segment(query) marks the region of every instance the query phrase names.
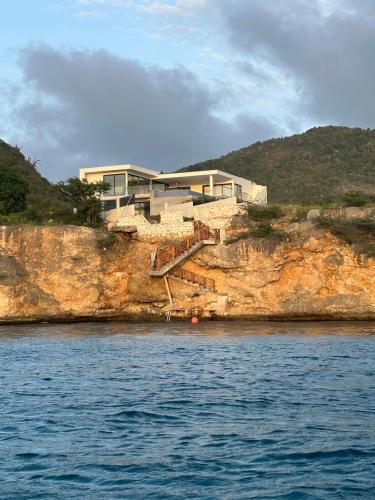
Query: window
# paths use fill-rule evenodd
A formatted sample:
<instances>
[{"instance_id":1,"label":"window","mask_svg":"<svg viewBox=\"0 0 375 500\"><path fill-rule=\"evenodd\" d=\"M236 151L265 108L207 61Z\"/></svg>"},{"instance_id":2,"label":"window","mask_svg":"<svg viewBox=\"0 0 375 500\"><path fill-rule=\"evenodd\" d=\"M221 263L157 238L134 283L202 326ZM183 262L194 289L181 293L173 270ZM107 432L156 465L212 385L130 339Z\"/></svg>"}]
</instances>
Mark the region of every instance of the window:
<instances>
[{"instance_id":1,"label":"window","mask_svg":"<svg viewBox=\"0 0 375 500\"><path fill-rule=\"evenodd\" d=\"M233 194L232 188L232 184L214 184L213 189L213 196L222 197L229 197L236 196L237 200L242 200L242 186L237 184L235 184L234 188L234 192ZM210 189L209 185L205 185L204 187L203 185L203 193L209 195L210 195Z\"/></svg>"},{"instance_id":2,"label":"window","mask_svg":"<svg viewBox=\"0 0 375 500\"><path fill-rule=\"evenodd\" d=\"M158 181L156 181L152 180L152 191L164 191L168 190L169 185Z\"/></svg>"},{"instance_id":3,"label":"window","mask_svg":"<svg viewBox=\"0 0 375 500\"><path fill-rule=\"evenodd\" d=\"M219 184L214 184L213 189L213 196L222 197L229 197L233 196L232 193L232 185L230 184L223 184L225 185ZM203 185L203 193L208 195L212 194L210 192L210 187L209 185L205 185L204 187Z\"/></svg>"},{"instance_id":4,"label":"window","mask_svg":"<svg viewBox=\"0 0 375 500\"><path fill-rule=\"evenodd\" d=\"M144 178L130 174L128 176L128 193L131 194L145 194L150 192L150 179L148 179Z\"/></svg>"},{"instance_id":5,"label":"window","mask_svg":"<svg viewBox=\"0 0 375 500\"><path fill-rule=\"evenodd\" d=\"M102 205L103 211L107 211L111 210L116 209L116 200L106 200L102 202Z\"/></svg>"},{"instance_id":6,"label":"window","mask_svg":"<svg viewBox=\"0 0 375 500\"><path fill-rule=\"evenodd\" d=\"M135 214L138 215L142 215L146 217L148 217L150 214L150 203L148 202L137 202L139 203L135 203Z\"/></svg>"},{"instance_id":7,"label":"window","mask_svg":"<svg viewBox=\"0 0 375 500\"><path fill-rule=\"evenodd\" d=\"M130 196L121 197L119 201L121 202L119 204L121 208L122 207L134 204L135 200L135 196L134 195L130 195Z\"/></svg>"},{"instance_id":8,"label":"window","mask_svg":"<svg viewBox=\"0 0 375 500\"><path fill-rule=\"evenodd\" d=\"M116 174L114 175L104 175L103 177L103 181L111 186L109 191L106 192L104 196L118 196L125 195L125 174Z\"/></svg>"},{"instance_id":9,"label":"window","mask_svg":"<svg viewBox=\"0 0 375 500\"><path fill-rule=\"evenodd\" d=\"M106 192L104 196L125 196L126 194L125 178L126 178L125 174L114 174L110 175L103 175L103 181L109 184L110 188L108 192ZM148 179L130 174L128 174L128 194L146 194L150 192L150 179Z\"/></svg>"},{"instance_id":10,"label":"window","mask_svg":"<svg viewBox=\"0 0 375 500\"><path fill-rule=\"evenodd\" d=\"M235 184L235 195L238 201L242 201L242 186L237 184Z\"/></svg>"}]
</instances>

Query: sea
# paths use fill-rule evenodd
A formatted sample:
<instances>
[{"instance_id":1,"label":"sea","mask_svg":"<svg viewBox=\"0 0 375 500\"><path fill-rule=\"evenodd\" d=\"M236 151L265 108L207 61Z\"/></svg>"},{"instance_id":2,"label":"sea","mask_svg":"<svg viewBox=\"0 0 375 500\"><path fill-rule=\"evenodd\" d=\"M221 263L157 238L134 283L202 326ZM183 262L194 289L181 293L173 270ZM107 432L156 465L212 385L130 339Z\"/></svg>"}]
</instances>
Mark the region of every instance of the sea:
<instances>
[{"instance_id":1,"label":"sea","mask_svg":"<svg viewBox=\"0 0 375 500\"><path fill-rule=\"evenodd\" d=\"M194 325L187 321L157 323L97 323L0 326L0 499L99 499L375 499L375 322L325 322L267 323L207 321Z\"/></svg>"}]
</instances>

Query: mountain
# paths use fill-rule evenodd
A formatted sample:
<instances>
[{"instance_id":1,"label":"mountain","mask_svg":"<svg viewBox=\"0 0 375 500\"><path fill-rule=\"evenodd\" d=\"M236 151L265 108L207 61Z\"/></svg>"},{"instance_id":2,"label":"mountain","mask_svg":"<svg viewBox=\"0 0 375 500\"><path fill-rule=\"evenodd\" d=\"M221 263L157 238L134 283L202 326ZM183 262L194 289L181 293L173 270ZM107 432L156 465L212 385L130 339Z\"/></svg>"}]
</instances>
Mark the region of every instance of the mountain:
<instances>
[{"instance_id":1,"label":"mountain","mask_svg":"<svg viewBox=\"0 0 375 500\"><path fill-rule=\"evenodd\" d=\"M251 180L259 184L268 185L268 198L270 203L317 204L333 201L343 192L350 190L360 190L373 194L375 193L375 130L334 126L313 128L301 134L256 143L216 159L202 162L179 170L184 171L214 169L220 169Z\"/></svg>"},{"instance_id":2,"label":"mountain","mask_svg":"<svg viewBox=\"0 0 375 500\"><path fill-rule=\"evenodd\" d=\"M61 195L48 180L41 176L36 167L36 162L26 158L17 146L12 146L0 139L0 166L16 174L22 180L26 183L28 191L26 199L27 208L25 214L14 216L20 219L20 222L36 218L36 222L46 221L50 219L63 216L64 219L67 208L66 204L63 200Z\"/></svg>"}]
</instances>

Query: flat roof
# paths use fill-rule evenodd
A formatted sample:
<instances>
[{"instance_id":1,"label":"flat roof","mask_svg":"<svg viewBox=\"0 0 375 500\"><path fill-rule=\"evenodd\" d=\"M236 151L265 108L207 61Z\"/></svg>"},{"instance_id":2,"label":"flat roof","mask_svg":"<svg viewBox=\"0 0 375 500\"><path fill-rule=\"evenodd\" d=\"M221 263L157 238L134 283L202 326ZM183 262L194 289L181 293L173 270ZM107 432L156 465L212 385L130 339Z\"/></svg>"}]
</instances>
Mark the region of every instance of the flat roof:
<instances>
[{"instance_id":1,"label":"flat roof","mask_svg":"<svg viewBox=\"0 0 375 500\"><path fill-rule=\"evenodd\" d=\"M144 168L134 164L119 164L115 165L104 166L92 167L86 167L80 169L80 177L88 173L99 173L104 172L108 173L122 171L127 171L135 175L138 173L136 172L146 175L151 178L158 176L159 172L149 169Z\"/></svg>"},{"instance_id":2,"label":"flat roof","mask_svg":"<svg viewBox=\"0 0 375 500\"><path fill-rule=\"evenodd\" d=\"M197 171L191 171L172 173L162 173L133 164L120 164L115 165L92 167L88 167L80 169L80 178L84 177L90 173L107 173L107 174L127 171L134 175L141 174L149 178L157 180L171 182L175 181L177 183L186 180L187 183L192 184L209 184L209 177L213 174L215 182L224 182L231 180L240 184L245 182L247 183L256 184L256 183L248 179L237 176L217 169Z\"/></svg>"},{"instance_id":3,"label":"flat roof","mask_svg":"<svg viewBox=\"0 0 375 500\"><path fill-rule=\"evenodd\" d=\"M215 181L225 181L233 178L233 175L217 170L204 170L200 171L194 171L174 173L165 173L157 175L157 179L163 181L171 181L175 180L178 181L182 181L185 179L191 183L209 183L209 178L211 175L215 176Z\"/></svg>"}]
</instances>

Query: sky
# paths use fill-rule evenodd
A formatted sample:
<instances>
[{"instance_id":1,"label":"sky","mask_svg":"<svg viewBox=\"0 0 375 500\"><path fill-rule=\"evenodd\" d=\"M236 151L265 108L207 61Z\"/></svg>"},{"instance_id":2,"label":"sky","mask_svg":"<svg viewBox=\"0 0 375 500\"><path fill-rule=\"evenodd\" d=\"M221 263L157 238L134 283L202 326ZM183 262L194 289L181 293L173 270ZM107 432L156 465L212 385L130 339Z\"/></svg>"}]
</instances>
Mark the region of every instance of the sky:
<instances>
[{"instance_id":1,"label":"sky","mask_svg":"<svg viewBox=\"0 0 375 500\"><path fill-rule=\"evenodd\" d=\"M311 127L331 124L371 128L375 127L375 0L1 0L0 56L0 138L21 148L26 156L39 161L39 170L52 182L76 175L81 167L130 163L165 172L221 155L261 140L299 133Z\"/></svg>"}]
</instances>

